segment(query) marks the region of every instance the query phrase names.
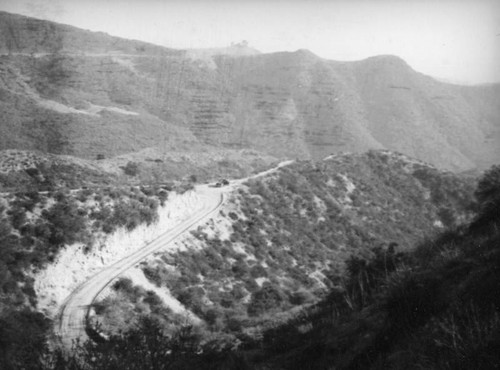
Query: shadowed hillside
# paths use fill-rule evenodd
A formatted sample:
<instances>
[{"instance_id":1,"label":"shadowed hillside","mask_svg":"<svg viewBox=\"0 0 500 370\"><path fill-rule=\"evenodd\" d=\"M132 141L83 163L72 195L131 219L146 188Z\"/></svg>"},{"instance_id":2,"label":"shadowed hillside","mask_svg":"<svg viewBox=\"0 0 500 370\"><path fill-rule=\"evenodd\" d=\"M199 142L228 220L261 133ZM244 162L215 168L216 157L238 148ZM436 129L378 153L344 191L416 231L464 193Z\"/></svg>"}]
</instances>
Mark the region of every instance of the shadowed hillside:
<instances>
[{"instance_id":1,"label":"shadowed hillside","mask_svg":"<svg viewBox=\"0 0 500 370\"><path fill-rule=\"evenodd\" d=\"M318 159L340 151L360 152L369 149L393 149L429 162L439 167L458 171L489 167L500 155L500 87L496 85L466 87L441 83L414 71L400 58L389 56L376 57L357 62L336 62L324 60L305 50L270 54L258 54L254 51L235 47L217 51L176 51L136 41L131 41L30 18L1 13L0 60L0 110L2 115L0 149L33 149L93 159L98 155L109 157L154 148L160 157L174 151L187 153L196 152L213 153L220 150L235 163L244 149L252 149L274 158L292 157Z\"/></svg>"},{"instance_id":2,"label":"shadowed hillside","mask_svg":"<svg viewBox=\"0 0 500 370\"><path fill-rule=\"evenodd\" d=\"M266 361L256 368L291 369L330 369L334 364L336 369L497 369L499 362L500 301L499 244L500 166L494 166L482 176L475 193L478 203L477 213L472 222L450 228L434 238L428 238L419 243L416 249L408 253L399 253L393 249L380 250L369 258L351 258L346 265L347 269L343 288L333 290L320 304L308 309L287 324L267 333L265 343Z\"/></svg>"},{"instance_id":3,"label":"shadowed hillside","mask_svg":"<svg viewBox=\"0 0 500 370\"><path fill-rule=\"evenodd\" d=\"M214 222L218 225L217 232L224 232L223 218L234 220L229 239L214 232L209 223L192 235L204 243L202 248L191 241L192 249L159 254L141 265L145 275L155 285L154 292L136 284L130 279L118 279L102 301L96 302L95 311L104 324L96 329L109 331L111 319L116 335L104 336L89 328L97 343L77 344L68 359L55 352L45 355L42 369L104 369L120 366L129 369L330 369L400 369L492 369L498 362L498 237L499 167L494 167L481 178L474 194L478 202L472 202L472 182L394 153L373 151L365 155L335 156L318 163L301 162L250 183L236 194ZM187 325L186 319L169 309L158 293L167 287L178 300L203 320L203 324ZM451 221L440 209L453 209L453 214L467 216ZM31 356L18 364L41 364ZM20 345L11 359L18 360L23 353ZM343 237L354 248L342 251ZM24 316L18 315L8 328L22 322ZM417 248L404 248L418 240ZM44 326L33 318L31 325ZM369 200L371 207L358 207ZM116 326L129 328L119 333ZM372 217L369 211L376 211L379 217ZM339 266L328 270L326 264ZM411 231L404 227L413 222ZM391 216L401 210L397 219Z\"/></svg>"},{"instance_id":4,"label":"shadowed hillside","mask_svg":"<svg viewBox=\"0 0 500 370\"><path fill-rule=\"evenodd\" d=\"M471 176L500 160L500 84L464 86L442 83L417 72L397 56L378 56L355 62L327 61L306 50L261 54L244 42L223 49L177 50L0 11L0 367L7 369L192 369L301 369L494 368L498 365L499 291L498 221L500 166L493 167L478 181ZM92 341L77 343L69 355L58 352L52 321L69 293L94 272L165 233L167 221L185 228L186 217L212 193L219 203L208 221L187 232L115 278L88 306L84 327ZM235 180L273 167L284 159L292 159L247 180ZM217 184L193 186L216 179Z\"/></svg>"},{"instance_id":5,"label":"shadowed hillside","mask_svg":"<svg viewBox=\"0 0 500 370\"><path fill-rule=\"evenodd\" d=\"M470 218L474 205L472 201L473 180L442 172L426 164L386 151L372 151L361 155L338 155L318 162L304 161L287 166L268 176L251 180L228 198L219 216L205 226L200 227L178 247L163 251L141 263L141 280L135 274L132 280L117 282L115 290L105 294L97 300L92 322L100 322L107 333L115 334L140 320L144 293L138 285L146 278L158 293L168 293L205 325L206 335L220 339L229 336L234 343L248 343L262 337L263 332L292 317L303 308L319 301L334 286L338 285L345 272L345 262L350 258L369 258L379 249L394 245L401 251L410 251L419 240ZM178 326L183 320L169 310L178 310L177 306L165 301L166 306L155 314L167 327Z\"/></svg>"}]
</instances>

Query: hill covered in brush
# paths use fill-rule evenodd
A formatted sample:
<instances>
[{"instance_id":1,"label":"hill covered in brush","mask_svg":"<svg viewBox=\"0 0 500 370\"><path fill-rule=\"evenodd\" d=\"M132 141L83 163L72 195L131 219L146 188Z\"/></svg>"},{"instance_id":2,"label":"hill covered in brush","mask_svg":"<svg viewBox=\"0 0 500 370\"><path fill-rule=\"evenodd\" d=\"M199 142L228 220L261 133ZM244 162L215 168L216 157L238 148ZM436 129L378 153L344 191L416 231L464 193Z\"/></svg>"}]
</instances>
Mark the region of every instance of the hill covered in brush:
<instances>
[{"instance_id":1,"label":"hill covered in brush","mask_svg":"<svg viewBox=\"0 0 500 370\"><path fill-rule=\"evenodd\" d=\"M355 253L344 260L345 267L333 277L321 300L293 311L285 318L276 314L271 306L281 304L287 299L286 285L278 285L284 281L268 274L269 281L251 295L250 302L261 301L248 312L255 319L255 308L266 308L271 314L267 319L275 320L275 325L267 326L260 337L237 342L244 338L234 330L241 327L232 322L227 328L234 331L228 336L214 336L214 328L222 326L219 320L202 329L187 324L175 332L166 331L161 316L162 305L155 296L122 279L112 288L142 307L150 306L154 311L139 319L125 334L117 335L96 344L77 345L71 359L48 357L44 368L51 369L61 366L78 369L88 366L93 369L104 369L113 366L122 366L128 369L156 368L245 369L360 369L412 368L443 369L492 369L498 362L499 327L498 220L499 169L495 166L482 177L474 194L477 200L475 216L464 223L446 228L435 234L431 229L415 248L404 250L393 244L368 246L365 254ZM431 168L393 156L371 154L371 160L398 161L409 178L424 168L432 173L433 190L439 189L439 183L456 183L456 176L441 177ZM268 185L290 175L290 171L286 170L261 181ZM452 192L444 194L440 201L449 205L462 198ZM337 158L326 165L341 168L354 159ZM310 173L310 164L300 164L293 169L302 175ZM200 273L204 277L196 285L206 291L210 274ZM376 168L367 158L357 158L355 164ZM298 257L295 247L282 249ZM208 256L215 243L210 243L204 248ZM266 261L270 266L273 257L269 256ZM355 175L352 183L359 183ZM312 242L308 250L315 250ZM269 271L275 271L280 267L272 267ZM167 256L171 262L176 256ZM207 337L206 330L213 330ZM274 252L279 248L268 248Z\"/></svg>"},{"instance_id":2,"label":"hill covered in brush","mask_svg":"<svg viewBox=\"0 0 500 370\"><path fill-rule=\"evenodd\" d=\"M396 253L390 250L382 251L367 259L351 258L347 263L345 291L334 290L319 304L307 310L286 325L270 331L265 335L263 361L257 368L290 369L304 368L317 369L337 368L342 369L385 369L389 368L430 369L493 369L498 367L499 358L500 301L499 244L500 166L491 168L481 179L475 193L478 203L477 214L471 222L449 228L438 236L421 241L415 249L407 253Z\"/></svg>"},{"instance_id":3,"label":"hill covered in brush","mask_svg":"<svg viewBox=\"0 0 500 370\"><path fill-rule=\"evenodd\" d=\"M335 62L322 59L307 51L260 54L253 52L201 52L173 50L141 42L122 39L41 20L1 13L0 60L0 110L2 115L0 149L34 149L57 154L68 154L88 159L107 158L135 153L137 160L157 170L174 172L183 166L214 171L213 163L227 162L217 168L222 171L256 160L269 164L275 158L319 159L341 151L361 152L370 149L392 149L431 163L438 167L457 171L488 168L500 155L500 90L498 85L465 87L442 83L414 71L401 59L391 56L379 56L356 62ZM208 165L197 163L203 157Z\"/></svg>"},{"instance_id":4,"label":"hill covered in brush","mask_svg":"<svg viewBox=\"0 0 500 370\"><path fill-rule=\"evenodd\" d=\"M337 155L319 162L304 161L283 167L273 174L251 180L230 196L219 215L210 223L193 232L190 238L182 242L182 248L173 248L150 257L141 264L142 273L155 287L156 293L171 294L178 304L172 305L159 299L153 300L141 286L141 279L132 277L118 282L96 302L95 315L91 316L92 325L99 322L102 330L108 334L115 334L141 320L141 316L156 317L168 328L177 327L185 318L174 313L179 303L196 317L193 323L204 328L211 335L243 343L260 338L267 329L287 320L303 308L318 302L335 286L341 287L347 260L351 258L368 258L390 247L399 251L408 251L427 235L431 235L469 219L474 209L472 198L474 181L437 170L431 166L391 152L372 151L361 155Z\"/></svg>"}]
</instances>

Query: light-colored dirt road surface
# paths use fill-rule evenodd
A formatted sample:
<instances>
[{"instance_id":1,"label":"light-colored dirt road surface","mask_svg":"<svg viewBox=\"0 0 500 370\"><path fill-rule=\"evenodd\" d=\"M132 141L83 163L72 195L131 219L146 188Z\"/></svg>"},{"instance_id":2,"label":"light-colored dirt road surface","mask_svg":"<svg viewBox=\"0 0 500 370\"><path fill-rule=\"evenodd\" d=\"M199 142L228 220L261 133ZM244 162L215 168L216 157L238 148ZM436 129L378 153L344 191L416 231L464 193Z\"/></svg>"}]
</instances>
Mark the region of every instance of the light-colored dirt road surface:
<instances>
[{"instance_id":1,"label":"light-colored dirt road surface","mask_svg":"<svg viewBox=\"0 0 500 370\"><path fill-rule=\"evenodd\" d=\"M55 329L55 333L66 349L71 349L73 342L77 339L84 342L87 338L85 330L86 317L90 306L99 293L121 274L138 263L146 257L158 250L166 247L187 232L194 229L208 220L218 212L223 202L225 189L210 188L205 185L197 188L203 203L202 207L189 218L179 223L143 248L102 270L77 288L65 301L60 310Z\"/></svg>"},{"instance_id":2,"label":"light-colored dirt road surface","mask_svg":"<svg viewBox=\"0 0 500 370\"><path fill-rule=\"evenodd\" d=\"M225 194L235 190L245 182L250 179L264 176L276 171L280 168L293 163L293 161L286 161L273 168L245 179L233 180L229 186L218 188L208 185L202 185L195 187L201 198L202 206L187 219L174 226L144 247L100 271L73 291L61 306L55 328L56 337L60 340L64 348L71 349L74 341L78 339L83 342L88 338L85 331L86 320L90 306L99 294L120 275L154 252L167 247L176 241L185 233L196 228L207 221L218 213L223 203Z\"/></svg>"}]
</instances>

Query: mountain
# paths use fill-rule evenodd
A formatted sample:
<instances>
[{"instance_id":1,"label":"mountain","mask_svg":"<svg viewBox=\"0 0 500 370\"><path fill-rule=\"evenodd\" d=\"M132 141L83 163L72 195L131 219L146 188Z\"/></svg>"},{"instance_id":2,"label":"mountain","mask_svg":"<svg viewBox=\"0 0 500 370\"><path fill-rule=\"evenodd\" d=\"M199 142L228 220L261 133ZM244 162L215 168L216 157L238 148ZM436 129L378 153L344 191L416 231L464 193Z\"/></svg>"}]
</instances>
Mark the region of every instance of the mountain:
<instances>
[{"instance_id":1,"label":"mountain","mask_svg":"<svg viewBox=\"0 0 500 370\"><path fill-rule=\"evenodd\" d=\"M424 239L410 253L395 253L388 250L380 251L368 259L351 259L348 263L343 289L334 290L318 305L310 307L285 325L269 330L263 342L264 351L256 360L265 359L257 368L290 369L306 368L329 369L334 364L336 369L419 369L491 369L499 366L500 321L499 308L500 278L499 269L500 215L497 210L500 205L500 167L496 166L487 172L480 180L475 194L478 199L477 213L472 222L448 229L438 236Z\"/></svg>"},{"instance_id":2,"label":"mountain","mask_svg":"<svg viewBox=\"0 0 500 370\"><path fill-rule=\"evenodd\" d=\"M107 334L115 334L138 322L142 314L157 315L167 327L177 327L190 318L197 324L203 323L209 336L230 336L234 342L259 339L266 328L274 327L322 298L335 286L339 286L346 271L346 261L353 258L367 258L390 247L400 252L412 250L415 244L428 235L432 235L470 219L474 205L472 201L473 180L437 170L433 167L400 154L384 151L371 151L365 154L336 155L318 162L302 161L285 166L270 174L250 180L228 195L220 212L208 223L199 227L187 238L143 261L137 270L98 297L90 317L92 323L99 322ZM149 281L149 288L161 297L170 295L174 298L154 300L156 307L145 307L143 302L149 302L144 281ZM180 315L187 309L190 315Z\"/></svg>"},{"instance_id":3,"label":"mountain","mask_svg":"<svg viewBox=\"0 0 500 370\"><path fill-rule=\"evenodd\" d=\"M156 300L129 281L121 281L112 288L128 298L145 296L140 307L145 311L146 301L154 310L124 335L117 335L93 345L80 345L68 364L92 358L90 368L103 369L107 367L158 368L158 364L187 369L375 369L497 369L500 358L499 271L500 217L496 210L500 204L498 183L500 171L499 166L487 175L497 183L493 189L490 181L481 180L478 190L488 182L473 222L446 231L437 237L428 237L413 251L402 253L390 248L375 249L370 257L355 257L347 261L347 273L319 304L310 305L297 312L284 324L277 323L278 315L273 315L274 323L259 340L242 344L230 337L221 337L219 344L210 336L208 340L192 327L186 326L173 336L165 334L159 321L153 317L157 312ZM276 301L277 295L268 294L260 296L269 301Z\"/></svg>"},{"instance_id":4,"label":"mountain","mask_svg":"<svg viewBox=\"0 0 500 370\"><path fill-rule=\"evenodd\" d=\"M488 167L500 158L500 85L460 86L443 83L414 71L402 60L393 56L379 56L356 62L335 62L322 59L308 51L261 54L243 44L224 49L199 51L174 50L138 41L132 41L49 22L2 12L0 18L0 108L2 118L0 132L0 149L37 150L94 160L100 155L106 165L113 165L111 158L120 155L130 156L152 171L155 167L145 159L169 164L157 169L187 175L180 169L187 166L192 173L209 174L240 166L241 174L255 169L254 159L261 165L283 158L318 159L337 152L360 152L370 149L392 149L452 171L480 170ZM206 162L205 167L196 162L201 156ZM216 165L221 161L227 161L225 166Z\"/></svg>"},{"instance_id":5,"label":"mountain","mask_svg":"<svg viewBox=\"0 0 500 370\"><path fill-rule=\"evenodd\" d=\"M151 368L323 369L334 365L339 368L388 368L382 362L400 368L415 361L428 369L434 354L444 363L450 359L459 364L464 350L469 364L473 364L476 349L494 355L499 320L493 304L497 303L498 284L497 261L498 218L494 207L487 212L473 201L474 180L435 168L400 154L382 150L359 154L335 155L320 161L297 161L255 177L229 191L220 212L185 238L145 259L102 291L91 307L87 332L97 343L79 345L68 355L94 369L125 366L132 369ZM116 228L114 213L128 203L131 211L154 200L154 193L143 189L125 189L69 193L62 199L70 208L92 206L91 214L80 209L76 225L82 225L81 219L94 218ZM92 250L78 254L78 244L63 249L46 271L53 273L39 275L35 286L46 286L38 297L38 310L51 301L46 297L58 292L43 282L50 274L52 285L66 285L76 274L68 267L70 259L78 275L89 271L88 261L103 259ZM56 200L43 202L51 214L64 212ZM494 222L489 224L476 217L472 228L465 226L479 207L482 218ZM8 341L10 351L22 341L8 331L8 339L14 337L17 342ZM28 199L11 200L11 204L19 210ZM490 180L482 189L484 195L492 196ZM119 251L129 243L123 237L115 246ZM126 222L138 222L138 212L127 213L131 216ZM30 229L18 223L16 228L22 236ZM78 234L64 234L77 239L86 234L80 228ZM476 304L462 310L461 302ZM453 338L460 338L459 347L453 347ZM37 210L40 200L28 202ZM6 327L13 328L17 321L11 320ZM57 368L48 361L47 369ZM60 273L69 278L61 282ZM115 212L103 212L110 206ZM160 212L176 211L168 207ZM49 222L47 228L58 226ZM482 363L494 363L486 358Z\"/></svg>"}]
</instances>

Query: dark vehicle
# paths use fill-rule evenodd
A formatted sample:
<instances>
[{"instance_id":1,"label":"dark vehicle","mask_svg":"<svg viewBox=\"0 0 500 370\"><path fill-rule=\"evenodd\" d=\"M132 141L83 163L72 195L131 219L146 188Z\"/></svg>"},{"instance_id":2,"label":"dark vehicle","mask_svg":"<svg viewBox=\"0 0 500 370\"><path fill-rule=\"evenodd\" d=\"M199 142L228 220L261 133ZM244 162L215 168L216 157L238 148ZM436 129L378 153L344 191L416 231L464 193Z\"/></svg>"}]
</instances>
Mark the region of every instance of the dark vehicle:
<instances>
[{"instance_id":1,"label":"dark vehicle","mask_svg":"<svg viewBox=\"0 0 500 370\"><path fill-rule=\"evenodd\" d=\"M223 179L219 182L224 186L229 185L229 181L227 179Z\"/></svg>"}]
</instances>

